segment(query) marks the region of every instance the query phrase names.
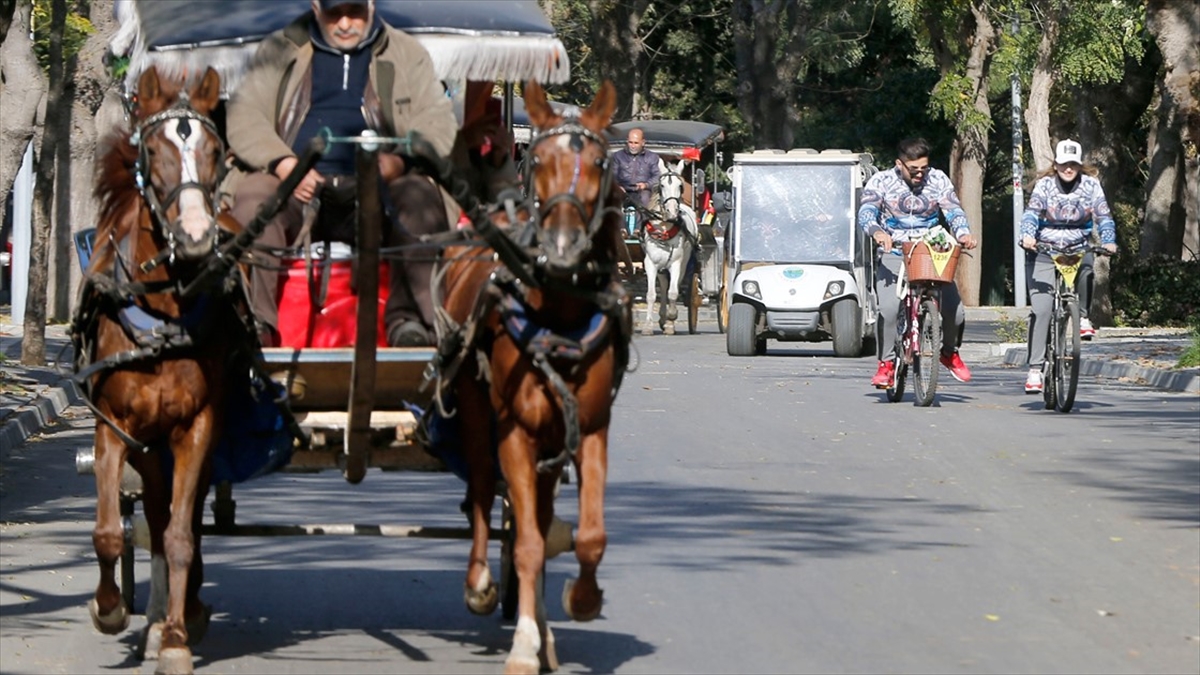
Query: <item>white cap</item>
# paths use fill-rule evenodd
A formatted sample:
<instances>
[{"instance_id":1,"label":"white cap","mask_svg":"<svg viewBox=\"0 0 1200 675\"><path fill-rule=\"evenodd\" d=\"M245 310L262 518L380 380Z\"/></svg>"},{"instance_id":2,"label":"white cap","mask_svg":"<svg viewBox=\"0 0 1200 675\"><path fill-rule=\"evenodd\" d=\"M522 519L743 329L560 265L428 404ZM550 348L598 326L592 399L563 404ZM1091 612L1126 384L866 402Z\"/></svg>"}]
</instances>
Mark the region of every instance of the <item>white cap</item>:
<instances>
[{"instance_id":1,"label":"white cap","mask_svg":"<svg viewBox=\"0 0 1200 675\"><path fill-rule=\"evenodd\" d=\"M1072 140L1068 139L1059 142L1056 148L1055 162L1058 164L1075 163L1082 164L1082 149L1080 144Z\"/></svg>"}]
</instances>

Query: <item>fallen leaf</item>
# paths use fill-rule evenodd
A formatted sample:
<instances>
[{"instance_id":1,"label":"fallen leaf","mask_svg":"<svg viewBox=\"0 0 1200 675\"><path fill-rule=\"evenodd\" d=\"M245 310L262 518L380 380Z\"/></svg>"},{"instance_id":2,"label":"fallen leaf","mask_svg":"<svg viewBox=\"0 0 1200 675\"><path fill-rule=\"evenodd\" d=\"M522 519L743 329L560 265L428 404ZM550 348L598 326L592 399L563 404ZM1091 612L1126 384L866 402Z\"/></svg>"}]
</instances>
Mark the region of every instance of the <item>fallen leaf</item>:
<instances>
[{"instance_id":1,"label":"fallen leaf","mask_svg":"<svg viewBox=\"0 0 1200 675\"><path fill-rule=\"evenodd\" d=\"M996 622L1000 620L1000 618L998 615L990 614L986 614L985 617L988 621Z\"/></svg>"}]
</instances>

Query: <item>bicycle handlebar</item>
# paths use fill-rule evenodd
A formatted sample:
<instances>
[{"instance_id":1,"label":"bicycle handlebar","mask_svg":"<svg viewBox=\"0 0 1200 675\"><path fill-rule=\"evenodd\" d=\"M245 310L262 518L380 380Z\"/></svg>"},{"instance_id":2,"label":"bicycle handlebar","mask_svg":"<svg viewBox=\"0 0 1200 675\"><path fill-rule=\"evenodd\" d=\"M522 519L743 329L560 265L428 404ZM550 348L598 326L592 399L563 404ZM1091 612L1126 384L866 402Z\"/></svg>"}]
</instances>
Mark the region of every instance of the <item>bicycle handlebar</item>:
<instances>
[{"instance_id":1,"label":"bicycle handlebar","mask_svg":"<svg viewBox=\"0 0 1200 675\"><path fill-rule=\"evenodd\" d=\"M1116 256L1115 252L1110 251L1102 246L1094 245L1083 245L1064 249L1042 242L1037 242L1033 250L1039 253L1045 253L1050 255L1061 254L1067 255L1092 253L1104 256Z\"/></svg>"}]
</instances>

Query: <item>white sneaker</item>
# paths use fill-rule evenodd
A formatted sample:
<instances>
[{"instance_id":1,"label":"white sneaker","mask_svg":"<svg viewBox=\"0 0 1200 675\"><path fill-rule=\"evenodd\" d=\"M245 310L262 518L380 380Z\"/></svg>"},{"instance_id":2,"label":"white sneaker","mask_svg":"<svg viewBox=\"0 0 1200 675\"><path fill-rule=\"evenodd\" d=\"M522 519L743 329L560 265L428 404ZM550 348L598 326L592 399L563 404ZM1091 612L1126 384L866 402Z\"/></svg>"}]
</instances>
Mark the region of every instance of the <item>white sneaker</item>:
<instances>
[{"instance_id":1,"label":"white sneaker","mask_svg":"<svg viewBox=\"0 0 1200 675\"><path fill-rule=\"evenodd\" d=\"M1080 327L1080 334L1082 339L1086 340L1090 340L1095 336L1097 332L1088 318L1081 318Z\"/></svg>"},{"instance_id":2,"label":"white sneaker","mask_svg":"<svg viewBox=\"0 0 1200 675\"><path fill-rule=\"evenodd\" d=\"M1028 394L1035 394L1043 392L1043 376L1040 368L1036 368L1029 371L1025 384L1025 392Z\"/></svg>"}]
</instances>

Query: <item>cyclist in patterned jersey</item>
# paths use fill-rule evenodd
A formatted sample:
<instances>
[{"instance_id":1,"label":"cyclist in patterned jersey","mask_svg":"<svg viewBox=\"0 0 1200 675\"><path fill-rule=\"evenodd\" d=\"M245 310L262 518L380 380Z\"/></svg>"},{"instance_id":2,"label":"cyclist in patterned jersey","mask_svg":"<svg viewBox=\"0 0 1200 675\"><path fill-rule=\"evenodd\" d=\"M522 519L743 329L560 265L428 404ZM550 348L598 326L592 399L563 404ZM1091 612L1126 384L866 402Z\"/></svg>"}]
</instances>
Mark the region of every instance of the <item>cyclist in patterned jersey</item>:
<instances>
[{"instance_id":1,"label":"cyclist in patterned jersey","mask_svg":"<svg viewBox=\"0 0 1200 675\"><path fill-rule=\"evenodd\" d=\"M1034 186L1021 221L1021 246L1029 251L1026 269L1030 270L1027 284L1032 308L1028 341L1028 373L1024 391L1033 395L1043 391L1043 369L1049 334L1055 280L1055 266L1047 253L1036 253L1037 242L1067 249L1088 243L1094 225L1099 231L1101 245L1111 253L1117 250L1115 224L1100 183L1094 176L1094 170L1082 166L1082 148L1078 142L1067 139L1057 145L1054 166L1040 177ZM1096 332L1087 317L1093 283L1093 254L1087 253L1075 280L1082 317L1080 334L1089 340Z\"/></svg>"},{"instance_id":2,"label":"cyclist in patterned jersey","mask_svg":"<svg viewBox=\"0 0 1200 675\"><path fill-rule=\"evenodd\" d=\"M922 138L908 138L899 143L894 169L874 174L864 187L857 216L857 224L878 244L880 259L876 266L875 285L879 311L876 329L879 364L871 383L877 388L891 388L895 374L893 358L899 301L896 291L902 259L899 243L918 239L930 229L941 226L943 219L956 239L966 249L975 248L976 242L970 233L966 215L949 177L929 164L929 143ZM942 330L943 340L940 361L960 383L971 380L971 372L958 354L959 327L965 323L965 314L956 283L943 285L941 296Z\"/></svg>"}]
</instances>

